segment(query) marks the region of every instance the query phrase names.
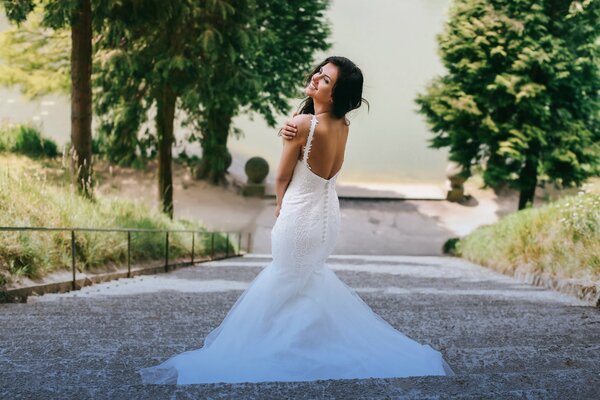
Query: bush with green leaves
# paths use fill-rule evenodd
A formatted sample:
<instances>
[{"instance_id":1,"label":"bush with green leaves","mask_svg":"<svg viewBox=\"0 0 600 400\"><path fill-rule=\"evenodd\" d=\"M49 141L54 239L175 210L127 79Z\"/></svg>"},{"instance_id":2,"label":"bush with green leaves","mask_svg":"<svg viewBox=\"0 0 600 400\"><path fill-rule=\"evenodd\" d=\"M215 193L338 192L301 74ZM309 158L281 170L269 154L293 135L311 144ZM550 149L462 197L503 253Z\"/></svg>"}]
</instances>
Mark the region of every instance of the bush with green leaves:
<instances>
[{"instance_id":1,"label":"bush with green leaves","mask_svg":"<svg viewBox=\"0 0 600 400\"><path fill-rule=\"evenodd\" d=\"M26 155L30 157L55 157L59 155L58 147L56 143L51 139L44 137L37 128L31 125L23 124L25 125L12 125L14 126L5 125L0 127L0 151L11 152Z\"/></svg>"}]
</instances>

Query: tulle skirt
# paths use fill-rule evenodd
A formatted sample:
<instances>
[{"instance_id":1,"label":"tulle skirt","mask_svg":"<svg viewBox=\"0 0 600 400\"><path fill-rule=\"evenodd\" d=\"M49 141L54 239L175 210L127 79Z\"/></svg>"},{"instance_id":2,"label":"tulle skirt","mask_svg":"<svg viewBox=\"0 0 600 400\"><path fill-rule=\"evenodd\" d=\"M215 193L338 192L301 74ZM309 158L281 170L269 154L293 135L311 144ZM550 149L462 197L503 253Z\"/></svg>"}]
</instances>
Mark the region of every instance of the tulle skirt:
<instances>
[{"instance_id":1,"label":"tulle skirt","mask_svg":"<svg viewBox=\"0 0 600 400\"><path fill-rule=\"evenodd\" d=\"M139 370L143 382L155 384L195 384L225 382L230 383L276 381L307 381L333 379L378 378L454 374L439 352L429 346L418 343L395 329L371 310L354 291L346 285L325 265L309 273L285 269L271 262L255 279L230 310L223 322L206 337L202 348L177 354L158 365Z\"/></svg>"}]
</instances>

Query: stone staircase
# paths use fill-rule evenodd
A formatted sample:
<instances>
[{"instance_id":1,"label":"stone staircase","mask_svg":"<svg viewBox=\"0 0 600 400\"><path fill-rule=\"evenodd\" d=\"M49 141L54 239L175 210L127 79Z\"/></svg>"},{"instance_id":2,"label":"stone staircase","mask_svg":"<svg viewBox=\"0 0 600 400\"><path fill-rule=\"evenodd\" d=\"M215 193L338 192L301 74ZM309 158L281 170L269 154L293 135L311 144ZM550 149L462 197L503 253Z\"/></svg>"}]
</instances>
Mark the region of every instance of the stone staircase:
<instances>
[{"instance_id":1,"label":"stone staircase","mask_svg":"<svg viewBox=\"0 0 600 400\"><path fill-rule=\"evenodd\" d=\"M243 289L270 259L265 256L251 255L241 258L213 262L164 274L126 279L88 287L80 291L31 299L28 304L0 304L0 399L74 398L123 399L148 398L156 399L241 398L274 399L290 398L309 399L321 398L492 399L600 399L600 311L561 294L522 284L513 279L458 259L442 257L335 256L329 262L338 276L356 290L373 309L395 327L416 340L439 349L457 374L453 377L425 377L280 383L161 386L140 384L136 369L155 364L176 353L200 347L203 337L219 323Z\"/></svg>"}]
</instances>

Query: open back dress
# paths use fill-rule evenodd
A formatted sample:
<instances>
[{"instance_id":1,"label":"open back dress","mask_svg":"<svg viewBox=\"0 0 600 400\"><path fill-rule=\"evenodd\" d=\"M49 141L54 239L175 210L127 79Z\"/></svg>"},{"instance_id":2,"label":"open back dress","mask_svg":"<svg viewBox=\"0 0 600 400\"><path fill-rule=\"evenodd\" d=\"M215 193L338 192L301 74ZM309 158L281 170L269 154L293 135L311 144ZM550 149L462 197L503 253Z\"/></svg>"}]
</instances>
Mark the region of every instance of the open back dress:
<instances>
[{"instance_id":1,"label":"open back dress","mask_svg":"<svg viewBox=\"0 0 600 400\"><path fill-rule=\"evenodd\" d=\"M379 378L454 374L440 353L429 346L420 344L398 331L371 310L355 291L342 282L326 264L327 257L333 252L340 228L340 208L335 186L339 171L328 180L311 171L309 159L317 118L313 116L302 158L295 167L291 181L283 197L281 210L271 234L273 259L257 276L232 307L220 325L205 338L203 347L178 354L157 365L139 370L143 382L158 384L194 384L224 382L301 381L332 379Z\"/></svg>"}]
</instances>

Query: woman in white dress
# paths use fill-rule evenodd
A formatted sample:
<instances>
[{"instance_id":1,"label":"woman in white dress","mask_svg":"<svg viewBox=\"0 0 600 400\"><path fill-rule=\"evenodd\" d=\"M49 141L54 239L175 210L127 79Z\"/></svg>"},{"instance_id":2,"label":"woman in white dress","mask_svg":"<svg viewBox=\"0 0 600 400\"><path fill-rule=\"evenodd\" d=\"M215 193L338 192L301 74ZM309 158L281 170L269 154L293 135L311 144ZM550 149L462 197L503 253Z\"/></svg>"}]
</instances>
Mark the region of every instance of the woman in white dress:
<instances>
[{"instance_id":1,"label":"woman in white dress","mask_svg":"<svg viewBox=\"0 0 600 400\"><path fill-rule=\"evenodd\" d=\"M232 307L221 324L206 337L202 348L181 353L155 366L138 370L144 383L194 384L224 382L307 381L326 379L377 378L433 375L451 375L452 371L439 352L427 345L422 345L396 330L371 310L352 289L345 285L325 264L326 259L333 251L340 227L340 213L335 184L343 162L349 126L345 115L362 104L363 77L359 68L345 57L328 57L308 76L305 88L307 98L290 124L297 127L297 134L290 140L285 140L276 179L277 220L272 230L273 260L259 274Z\"/></svg>"}]
</instances>

